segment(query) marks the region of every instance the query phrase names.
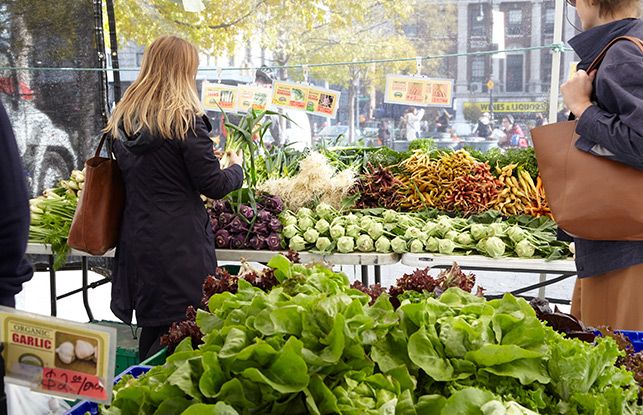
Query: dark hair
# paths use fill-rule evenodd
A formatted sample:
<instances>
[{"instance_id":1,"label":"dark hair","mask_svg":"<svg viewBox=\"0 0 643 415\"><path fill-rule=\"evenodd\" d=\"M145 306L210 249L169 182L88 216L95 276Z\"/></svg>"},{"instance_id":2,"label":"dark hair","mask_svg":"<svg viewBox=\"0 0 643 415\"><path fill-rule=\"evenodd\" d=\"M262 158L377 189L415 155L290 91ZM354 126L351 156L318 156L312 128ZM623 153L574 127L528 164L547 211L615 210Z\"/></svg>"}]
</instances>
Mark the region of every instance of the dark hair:
<instances>
[{"instance_id":1,"label":"dark hair","mask_svg":"<svg viewBox=\"0 0 643 415\"><path fill-rule=\"evenodd\" d=\"M261 81L267 83L272 83L275 78L273 70L265 65L263 65L258 69L256 70L255 77L255 81Z\"/></svg>"},{"instance_id":2,"label":"dark hair","mask_svg":"<svg viewBox=\"0 0 643 415\"><path fill-rule=\"evenodd\" d=\"M634 5L639 3L639 0L593 0L593 4L596 4L599 8L599 16L613 15L620 10Z\"/></svg>"},{"instance_id":3,"label":"dark hair","mask_svg":"<svg viewBox=\"0 0 643 415\"><path fill-rule=\"evenodd\" d=\"M509 114L508 114L504 116L503 115L503 119L507 119L509 122L509 123L513 125L515 121L513 116Z\"/></svg>"}]
</instances>

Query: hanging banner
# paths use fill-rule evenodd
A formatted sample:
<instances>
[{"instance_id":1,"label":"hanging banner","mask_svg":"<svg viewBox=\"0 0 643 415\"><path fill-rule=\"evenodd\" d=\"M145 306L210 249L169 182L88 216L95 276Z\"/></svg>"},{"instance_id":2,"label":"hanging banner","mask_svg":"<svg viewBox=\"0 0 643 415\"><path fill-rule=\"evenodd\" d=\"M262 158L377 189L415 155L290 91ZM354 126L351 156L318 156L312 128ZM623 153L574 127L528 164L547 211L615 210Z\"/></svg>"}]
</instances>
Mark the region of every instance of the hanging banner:
<instances>
[{"instance_id":1,"label":"hanging banner","mask_svg":"<svg viewBox=\"0 0 643 415\"><path fill-rule=\"evenodd\" d=\"M211 111L217 111L232 112L236 111L236 106L238 90L238 86L234 86L217 83L210 83L205 80L202 84L202 93L201 100L205 109Z\"/></svg>"},{"instance_id":2,"label":"hanging banner","mask_svg":"<svg viewBox=\"0 0 643 415\"><path fill-rule=\"evenodd\" d=\"M280 81L275 81L273 84L273 91L272 104L278 107L286 109L290 109L305 110L307 101L308 90L308 86L296 83Z\"/></svg>"},{"instance_id":3,"label":"hanging banner","mask_svg":"<svg viewBox=\"0 0 643 415\"><path fill-rule=\"evenodd\" d=\"M306 112L315 115L323 116L331 118L335 118L337 113L340 97L340 93L341 92L312 86L310 88L309 86L306 107Z\"/></svg>"},{"instance_id":4,"label":"hanging banner","mask_svg":"<svg viewBox=\"0 0 643 415\"><path fill-rule=\"evenodd\" d=\"M384 102L394 104L407 105L423 107L452 107L453 87L454 81L450 79L432 78L389 74L386 78L386 85Z\"/></svg>"},{"instance_id":5,"label":"hanging banner","mask_svg":"<svg viewBox=\"0 0 643 415\"><path fill-rule=\"evenodd\" d=\"M80 399L103 403L109 403L111 399L113 376L115 368L116 329L90 324L81 324L55 318L21 312L5 307L0 307L0 326L1 340L4 344L3 356L5 363L5 381L29 387L34 391L75 400Z\"/></svg>"},{"instance_id":6,"label":"hanging banner","mask_svg":"<svg viewBox=\"0 0 643 415\"><path fill-rule=\"evenodd\" d=\"M493 112L498 113L543 113L547 111L548 107L548 103L544 101L517 101L513 102L509 101L495 101L493 104ZM481 112L491 112L489 102L465 102L464 105L465 109L472 107L478 107Z\"/></svg>"},{"instance_id":7,"label":"hanging banner","mask_svg":"<svg viewBox=\"0 0 643 415\"><path fill-rule=\"evenodd\" d=\"M273 84L273 91L272 104L277 107L285 109L293 109L306 111L307 113L331 118L335 118L339 104L340 92L314 86L290 82L276 81Z\"/></svg>"},{"instance_id":8,"label":"hanging banner","mask_svg":"<svg viewBox=\"0 0 643 415\"><path fill-rule=\"evenodd\" d=\"M272 89L258 86L246 85L241 85L237 87L237 95L236 102L237 100L236 111L240 113L247 113L249 109L260 111L266 110L272 99Z\"/></svg>"}]
</instances>

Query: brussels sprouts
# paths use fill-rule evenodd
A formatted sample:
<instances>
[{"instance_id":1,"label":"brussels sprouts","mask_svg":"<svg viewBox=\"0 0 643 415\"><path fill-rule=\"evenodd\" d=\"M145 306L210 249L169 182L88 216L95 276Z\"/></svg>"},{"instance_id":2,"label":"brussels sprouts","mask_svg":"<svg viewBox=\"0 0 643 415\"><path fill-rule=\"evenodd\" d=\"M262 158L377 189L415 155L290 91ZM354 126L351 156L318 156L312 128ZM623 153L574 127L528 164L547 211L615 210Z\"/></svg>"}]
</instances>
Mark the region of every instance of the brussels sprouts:
<instances>
[{"instance_id":1,"label":"brussels sprouts","mask_svg":"<svg viewBox=\"0 0 643 415\"><path fill-rule=\"evenodd\" d=\"M436 231L438 236L444 237L449 231L454 230L452 222L450 218L446 216L440 216L436 224Z\"/></svg>"},{"instance_id":2,"label":"brussels sprouts","mask_svg":"<svg viewBox=\"0 0 643 415\"><path fill-rule=\"evenodd\" d=\"M382 213L382 217L385 222L390 223L396 223L398 220L398 213L395 211L388 209L390 210L386 210Z\"/></svg>"},{"instance_id":3,"label":"brussels sprouts","mask_svg":"<svg viewBox=\"0 0 643 415\"><path fill-rule=\"evenodd\" d=\"M436 236L438 227L436 222L429 221L423 226L422 231L424 231L429 237L434 236Z\"/></svg>"},{"instance_id":4,"label":"brussels sprouts","mask_svg":"<svg viewBox=\"0 0 643 415\"><path fill-rule=\"evenodd\" d=\"M382 253L386 253L390 252L391 248L391 244L390 240L386 237L385 236L381 236L376 240L375 245L375 250L378 252Z\"/></svg>"},{"instance_id":5,"label":"brussels sprouts","mask_svg":"<svg viewBox=\"0 0 643 415\"><path fill-rule=\"evenodd\" d=\"M287 239L291 239L292 238L299 233L299 232L298 228L294 225L289 225L285 227L284 227L282 231L283 236Z\"/></svg>"},{"instance_id":6,"label":"brussels sprouts","mask_svg":"<svg viewBox=\"0 0 643 415\"><path fill-rule=\"evenodd\" d=\"M527 233L519 226L518 225L514 225L507 230L507 234L511 240L515 243L519 243L527 237Z\"/></svg>"},{"instance_id":7,"label":"brussels sprouts","mask_svg":"<svg viewBox=\"0 0 643 415\"><path fill-rule=\"evenodd\" d=\"M485 252L490 256L494 258L501 257L505 252L506 246L504 242L499 238L494 236L487 239L485 245Z\"/></svg>"},{"instance_id":8,"label":"brussels sprouts","mask_svg":"<svg viewBox=\"0 0 643 415\"><path fill-rule=\"evenodd\" d=\"M423 234L424 233L417 228L412 226L412 227L407 228L405 233L404 236L405 239L410 240L415 239L419 239Z\"/></svg>"},{"instance_id":9,"label":"brussels sprouts","mask_svg":"<svg viewBox=\"0 0 643 415\"><path fill-rule=\"evenodd\" d=\"M517 243L515 247L515 251L518 256L524 258L528 258L533 257L533 256L535 252L535 248L527 239L523 239L523 240Z\"/></svg>"},{"instance_id":10,"label":"brussels sprouts","mask_svg":"<svg viewBox=\"0 0 643 415\"><path fill-rule=\"evenodd\" d=\"M448 255L452 254L455 249L455 243L452 241L448 239L441 239L439 240L438 241L438 250L440 254L443 254Z\"/></svg>"},{"instance_id":11,"label":"brussels sprouts","mask_svg":"<svg viewBox=\"0 0 643 415\"><path fill-rule=\"evenodd\" d=\"M500 237L506 236L507 226L505 223L493 223L489 225L490 233L491 231L491 236Z\"/></svg>"},{"instance_id":12,"label":"brussels sprouts","mask_svg":"<svg viewBox=\"0 0 643 415\"><path fill-rule=\"evenodd\" d=\"M298 220L296 216L289 213L282 213L280 216L281 222L285 225L283 226L296 225L298 224Z\"/></svg>"},{"instance_id":13,"label":"brussels sprouts","mask_svg":"<svg viewBox=\"0 0 643 415\"><path fill-rule=\"evenodd\" d=\"M446 238L444 239L448 239L455 242L457 239L459 235L458 231L452 230L446 233L444 237Z\"/></svg>"},{"instance_id":14,"label":"brussels sprouts","mask_svg":"<svg viewBox=\"0 0 643 415\"><path fill-rule=\"evenodd\" d=\"M311 218L313 216L313 212L311 209L307 208L300 208L297 212L296 214L298 219L305 217Z\"/></svg>"},{"instance_id":15,"label":"brussels sprouts","mask_svg":"<svg viewBox=\"0 0 643 415\"><path fill-rule=\"evenodd\" d=\"M337 225L333 225L330 229L330 236L335 240L339 239L340 237L345 236L345 228L338 224Z\"/></svg>"},{"instance_id":16,"label":"brussels sprouts","mask_svg":"<svg viewBox=\"0 0 643 415\"><path fill-rule=\"evenodd\" d=\"M472 245L474 241L473 238L469 232L463 232L458 235L455 241L459 244L467 246L468 245Z\"/></svg>"},{"instance_id":17,"label":"brussels sprouts","mask_svg":"<svg viewBox=\"0 0 643 415\"><path fill-rule=\"evenodd\" d=\"M294 251L304 251L306 247L306 242L302 236L298 235L297 235L290 239L289 245L289 249L293 250Z\"/></svg>"},{"instance_id":18,"label":"brussels sprouts","mask_svg":"<svg viewBox=\"0 0 643 415\"><path fill-rule=\"evenodd\" d=\"M359 225L359 219L356 215L351 213L345 216L344 217L345 223L348 225Z\"/></svg>"},{"instance_id":19,"label":"brussels sprouts","mask_svg":"<svg viewBox=\"0 0 643 415\"><path fill-rule=\"evenodd\" d=\"M321 219L315 224L315 228L319 233L320 234L325 234L329 231L330 225L325 219Z\"/></svg>"},{"instance_id":20,"label":"brussels sprouts","mask_svg":"<svg viewBox=\"0 0 643 415\"><path fill-rule=\"evenodd\" d=\"M361 232L361 230L359 226L355 225L349 225L346 229L346 236L348 236L355 239L360 236Z\"/></svg>"},{"instance_id":21,"label":"brussels sprouts","mask_svg":"<svg viewBox=\"0 0 643 415\"><path fill-rule=\"evenodd\" d=\"M477 241L483 240L489 236L489 232L487 226L482 224L473 224L471 227L471 234L473 238Z\"/></svg>"},{"instance_id":22,"label":"brussels sprouts","mask_svg":"<svg viewBox=\"0 0 643 415\"><path fill-rule=\"evenodd\" d=\"M391 246L394 252L400 254L402 254L408 252L407 242L403 239L399 237L397 237L392 240L391 241Z\"/></svg>"},{"instance_id":23,"label":"brussels sprouts","mask_svg":"<svg viewBox=\"0 0 643 415\"><path fill-rule=\"evenodd\" d=\"M307 243L315 243L319 237L319 232L313 228L309 228L304 232L303 236Z\"/></svg>"},{"instance_id":24,"label":"brussels sprouts","mask_svg":"<svg viewBox=\"0 0 643 415\"><path fill-rule=\"evenodd\" d=\"M344 253L350 253L354 251L355 245L354 240L352 237L344 236L345 237L340 237L337 242L337 248L339 252Z\"/></svg>"},{"instance_id":25,"label":"brussels sprouts","mask_svg":"<svg viewBox=\"0 0 643 415\"><path fill-rule=\"evenodd\" d=\"M370 252L374 251L374 243L372 238L368 235L364 234L365 235L360 235L357 239L356 245L357 249L358 250L362 252Z\"/></svg>"},{"instance_id":26,"label":"brussels sprouts","mask_svg":"<svg viewBox=\"0 0 643 415\"><path fill-rule=\"evenodd\" d=\"M414 239L410 241L409 245L409 249L411 253L420 253L424 252L424 244L421 240L417 239Z\"/></svg>"},{"instance_id":27,"label":"brussels sprouts","mask_svg":"<svg viewBox=\"0 0 643 415\"><path fill-rule=\"evenodd\" d=\"M439 252L439 242L438 238L432 237L430 237L426 243L425 245L428 252L435 253Z\"/></svg>"},{"instance_id":28,"label":"brussels sprouts","mask_svg":"<svg viewBox=\"0 0 643 415\"><path fill-rule=\"evenodd\" d=\"M369 226L367 231L370 237L374 240L375 240L382 236L384 232L384 228L382 224L381 223L373 222Z\"/></svg>"},{"instance_id":29,"label":"brussels sprouts","mask_svg":"<svg viewBox=\"0 0 643 415\"><path fill-rule=\"evenodd\" d=\"M320 237L316 242L316 246L317 250L324 252L326 252L330 251L332 247L332 243L330 239L326 237Z\"/></svg>"},{"instance_id":30,"label":"brussels sprouts","mask_svg":"<svg viewBox=\"0 0 643 415\"><path fill-rule=\"evenodd\" d=\"M305 231L309 229L309 228L313 228L314 224L313 219L309 217L300 217L298 220L298 226L301 231Z\"/></svg>"},{"instance_id":31,"label":"brussels sprouts","mask_svg":"<svg viewBox=\"0 0 643 415\"><path fill-rule=\"evenodd\" d=\"M333 218L334 215L335 217L335 211L332 206L329 205L325 203L321 203L316 206L315 211L316 215L321 218L329 220Z\"/></svg>"}]
</instances>

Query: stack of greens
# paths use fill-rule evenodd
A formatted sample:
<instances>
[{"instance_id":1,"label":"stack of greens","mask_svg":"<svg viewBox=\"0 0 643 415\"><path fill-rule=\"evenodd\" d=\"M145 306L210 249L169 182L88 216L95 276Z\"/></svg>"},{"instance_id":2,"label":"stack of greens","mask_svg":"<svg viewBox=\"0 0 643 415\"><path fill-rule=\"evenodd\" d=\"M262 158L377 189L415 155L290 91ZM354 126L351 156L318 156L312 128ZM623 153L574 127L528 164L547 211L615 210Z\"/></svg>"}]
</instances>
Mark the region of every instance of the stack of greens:
<instances>
[{"instance_id":1,"label":"stack of greens","mask_svg":"<svg viewBox=\"0 0 643 415\"><path fill-rule=\"evenodd\" d=\"M280 284L267 293L240 278L237 293L224 292L210 297L209 312L198 310L197 323L205 335L201 346L194 351L189 338L184 340L163 366L156 367L138 381L126 376L115 388L112 406L102 410L104 414L275 414L400 414L489 415L546 413L567 414L639 414L643 408L637 405L637 385L630 373L613 365L620 353L613 339L601 339L594 345L566 338L540 323L530 305L509 295L499 300L488 301L456 289L448 289L437 299L430 296L413 303L404 301L396 311L385 294L369 306L370 296L349 288L347 278L319 265L293 265L285 257L277 256L269 264Z\"/></svg>"},{"instance_id":2,"label":"stack of greens","mask_svg":"<svg viewBox=\"0 0 643 415\"><path fill-rule=\"evenodd\" d=\"M78 170L73 170L69 180L61 180L58 187L45 190L41 196L30 200L31 220L29 234L29 242L50 245L55 258L53 268L58 269L64 265L70 249L67 243L67 239L78 201L80 195L84 186L84 173Z\"/></svg>"},{"instance_id":3,"label":"stack of greens","mask_svg":"<svg viewBox=\"0 0 643 415\"><path fill-rule=\"evenodd\" d=\"M524 258L541 257L552 260L570 257L569 245L556 240L556 224L548 218L516 217L504 221L497 212L491 212L466 219L449 217L444 215L436 216L432 213L400 213L392 210L374 209L342 214L326 204L321 203L313 210L304 207L296 212L285 212L280 216L284 227L282 234L289 249L296 251L312 250L325 253L334 252L346 253L357 252L434 253L449 255L479 254L495 258L505 256L516 256Z\"/></svg>"}]
</instances>

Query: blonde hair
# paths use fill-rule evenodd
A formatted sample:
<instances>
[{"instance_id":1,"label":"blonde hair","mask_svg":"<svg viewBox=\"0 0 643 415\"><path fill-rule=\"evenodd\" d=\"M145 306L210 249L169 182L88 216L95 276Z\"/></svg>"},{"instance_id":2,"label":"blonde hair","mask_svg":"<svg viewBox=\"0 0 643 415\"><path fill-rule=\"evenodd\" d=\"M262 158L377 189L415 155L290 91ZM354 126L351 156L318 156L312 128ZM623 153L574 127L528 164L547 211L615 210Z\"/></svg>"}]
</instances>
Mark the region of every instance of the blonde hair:
<instances>
[{"instance_id":1,"label":"blonde hair","mask_svg":"<svg viewBox=\"0 0 643 415\"><path fill-rule=\"evenodd\" d=\"M190 43L176 36L164 36L157 39L145 50L141 67L138 77L127 89L122 99L116 106L104 131L109 133L114 137L118 137L118 130L121 125L127 134L135 134L145 129L166 139L185 138L189 129L193 127L195 116L204 114L196 89L196 78L199 62L197 49Z\"/></svg>"}]
</instances>

